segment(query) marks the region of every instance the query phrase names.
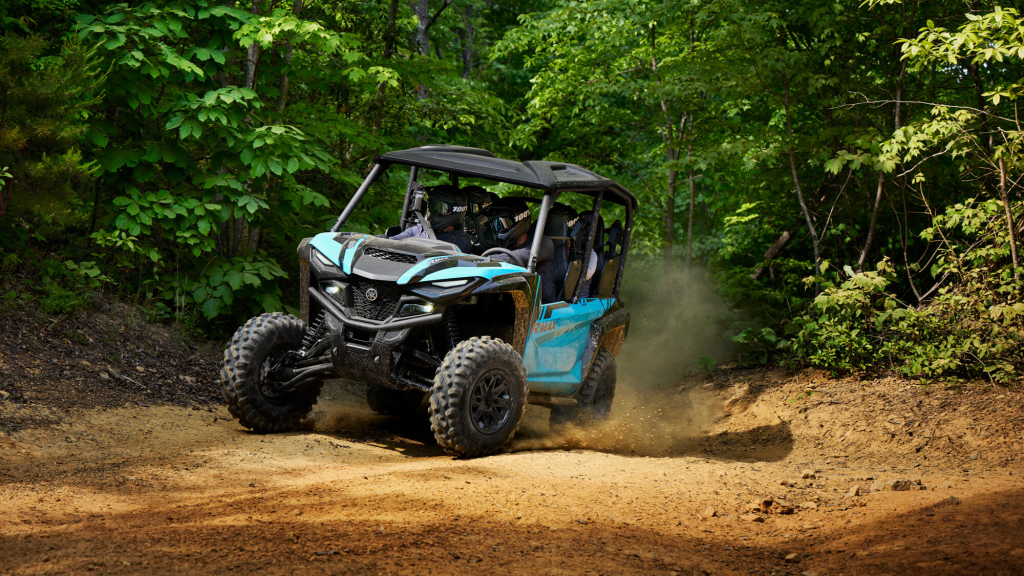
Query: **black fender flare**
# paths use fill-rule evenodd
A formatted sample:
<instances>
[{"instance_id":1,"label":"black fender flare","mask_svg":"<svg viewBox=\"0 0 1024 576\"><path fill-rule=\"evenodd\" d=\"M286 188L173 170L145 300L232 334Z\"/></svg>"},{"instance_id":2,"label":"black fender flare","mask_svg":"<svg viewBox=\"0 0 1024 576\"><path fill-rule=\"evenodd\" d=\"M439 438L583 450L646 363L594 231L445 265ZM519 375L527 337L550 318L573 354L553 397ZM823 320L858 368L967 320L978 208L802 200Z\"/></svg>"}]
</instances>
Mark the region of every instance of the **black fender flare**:
<instances>
[{"instance_id":1,"label":"black fender flare","mask_svg":"<svg viewBox=\"0 0 1024 576\"><path fill-rule=\"evenodd\" d=\"M606 313L592 323L581 361L581 368L582 382L588 377L598 350L605 349L614 356L618 355L627 336L631 317L620 299L616 299L616 301Z\"/></svg>"}]
</instances>

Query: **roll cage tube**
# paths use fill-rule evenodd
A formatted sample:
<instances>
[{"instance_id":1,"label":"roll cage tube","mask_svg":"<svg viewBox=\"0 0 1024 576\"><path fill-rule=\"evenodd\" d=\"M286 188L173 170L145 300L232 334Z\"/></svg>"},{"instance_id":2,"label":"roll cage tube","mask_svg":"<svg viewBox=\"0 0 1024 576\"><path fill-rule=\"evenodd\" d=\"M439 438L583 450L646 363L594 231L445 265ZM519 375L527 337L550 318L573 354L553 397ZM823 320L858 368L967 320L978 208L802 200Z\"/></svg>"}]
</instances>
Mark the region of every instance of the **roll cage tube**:
<instances>
[{"instance_id":1,"label":"roll cage tube","mask_svg":"<svg viewBox=\"0 0 1024 576\"><path fill-rule=\"evenodd\" d=\"M374 165L364 181L359 187L335 223L330 230L330 232L338 232L347 220L369 188L377 179L387 166L386 164L379 163Z\"/></svg>"},{"instance_id":2,"label":"roll cage tube","mask_svg":"<svg viewBox=\"0 0 1024 576\"><path fill-rule=\"evenodd\" d=\"M627 255L628 255L629 246L633 224L633 214L631 204L627 202L626 207L626 220L625 237L623 241L622 250L618 267L617 274L613 290L613 296L617 299L619 295L621 283L623 278Z\"/></svg>"},{"instance_id":3,"label":"roll cage tube","mask_svg":"<svg viewBox=\"0 0 1024 576\"><path fill-rule=\"evenodd\" d=\"M410 169L406 192L404 199L399 225L403 231L407 228L408 216L412 189L418 175L419 168L413 165Z\"/></svg>"},{"instance_id":4,"label":"roll cage tube","mask_svg":"<svg viewBox=\"0 0 1024 576\"><path fill-rule=\"evenodd\" d=\"M530 252L529 260L527 268L530 272L535 272L540 248L542 244L543 235L546 223L547 216L552 204L561 193L557 191L551 191L545 193L542 199Z\"/></svg>"},{"instance_id":5,"label":"roll cage tube","mask_svg":"<svg viewBox=\"0 0 1024 576\"><path fill-rule=\"evenodd\" d=\"M569 301L573 303L578 303L580 294L583 286L586 282L586 274L589 267L592 252L596 234L597 224L600 213L604 191L602 189L594 198L593 207L591 215L591 225L588 227L584 257L581 264L584 277L584 281L577 282L573 292L569 297Z\"/></svg>"}]
</instances>

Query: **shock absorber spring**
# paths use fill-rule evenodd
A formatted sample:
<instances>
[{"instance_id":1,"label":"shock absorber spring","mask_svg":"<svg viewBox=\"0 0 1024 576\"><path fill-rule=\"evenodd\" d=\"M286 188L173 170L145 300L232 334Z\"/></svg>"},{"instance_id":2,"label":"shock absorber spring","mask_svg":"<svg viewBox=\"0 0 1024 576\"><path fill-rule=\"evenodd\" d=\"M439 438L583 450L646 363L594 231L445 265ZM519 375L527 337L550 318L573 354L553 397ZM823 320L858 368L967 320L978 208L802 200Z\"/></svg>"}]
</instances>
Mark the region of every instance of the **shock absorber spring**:
<instances>
[{"instance_id":1,"label":"shock absorber spring","mask_svg":"<svg viewBox=\"0 0 1024 576\"><path fill-rule=\"evenodd\" d=\"M457 344L461 341L458 326L454 312L451 308L447 308L444 313L444 318L446 329L446 335L451 349L454 349Z\"/></svg>"},{"instance_id":2,"label":"shock absorber spring","mask_svg":"<svg viewBox=\"0 0 1024 576\"><path fill-rule=\"evenodd\" d=\"M321 338L325 319L325 311L321 310L310 324L303 338L301 351L304 353L310 349Z\"/></svg>"}]
</instances>

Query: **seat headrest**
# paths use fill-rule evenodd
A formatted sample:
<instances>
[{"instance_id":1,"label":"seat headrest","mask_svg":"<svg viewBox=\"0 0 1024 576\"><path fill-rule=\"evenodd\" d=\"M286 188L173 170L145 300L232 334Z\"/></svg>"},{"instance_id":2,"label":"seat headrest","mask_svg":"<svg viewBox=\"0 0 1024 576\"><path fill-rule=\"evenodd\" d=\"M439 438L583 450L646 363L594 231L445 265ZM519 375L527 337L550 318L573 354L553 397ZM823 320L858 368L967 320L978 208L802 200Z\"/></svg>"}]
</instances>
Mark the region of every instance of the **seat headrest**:
<instances>
[{"instance_id":1,"label":"seat headrest","mask_svg":"<svg viewBox=\"0 0 1024 576\"><path fill-rule=\"evenodd\" d=\"M549 212L545 225L544 232L546 236L562 238L567 237L569 232L568 222L563 214L557 213Z\"/></svg>"}]
</instances>

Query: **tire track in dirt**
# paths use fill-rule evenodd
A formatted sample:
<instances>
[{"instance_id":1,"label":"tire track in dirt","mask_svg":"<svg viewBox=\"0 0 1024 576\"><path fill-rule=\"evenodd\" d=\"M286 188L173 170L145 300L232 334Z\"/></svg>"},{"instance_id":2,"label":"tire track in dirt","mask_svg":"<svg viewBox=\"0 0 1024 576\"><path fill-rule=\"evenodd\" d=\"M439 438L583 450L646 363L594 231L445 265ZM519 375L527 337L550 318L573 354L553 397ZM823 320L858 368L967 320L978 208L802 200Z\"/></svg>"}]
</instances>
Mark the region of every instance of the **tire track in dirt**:
<instances>
[{"instance_id":1,"label":"tire track in dirt","mask_svg":"<svg viewBox=\"0 0 1024 576\"><path fill-rule=\"evenodd\" d=\"M539 574L696 574L1021 573L1024 569L1024 484L1014 466L993 467L978 459L972 469L928 467L890 451L886 467L858 453L837 454L842 444L816 446L810 432L816 426L794 402L767 402L773 392L788 399L794 395L776 374L772 390L751 398L749 377L703 390L699 396L622 397L616 409L629 425L551 437L546 430L546 410L533 408L511 452L483 459L453 461L437 448L424 421L407 422L374 416L344 388L327 391L307 431L262 436L245 432L220 409L212 412L165 407L81 411L60 427L26 429L0 439L0 504L0 574L100 573L237 573L476 574L486 571ZM877 479L918 478L930 489L845 496L854 484L864 491ZM761 523L742 519L752 500L768 496L794 503L795 514L765 514ZM807 467L816 477L800 478Z\"/></svg>"}]
</instances>

